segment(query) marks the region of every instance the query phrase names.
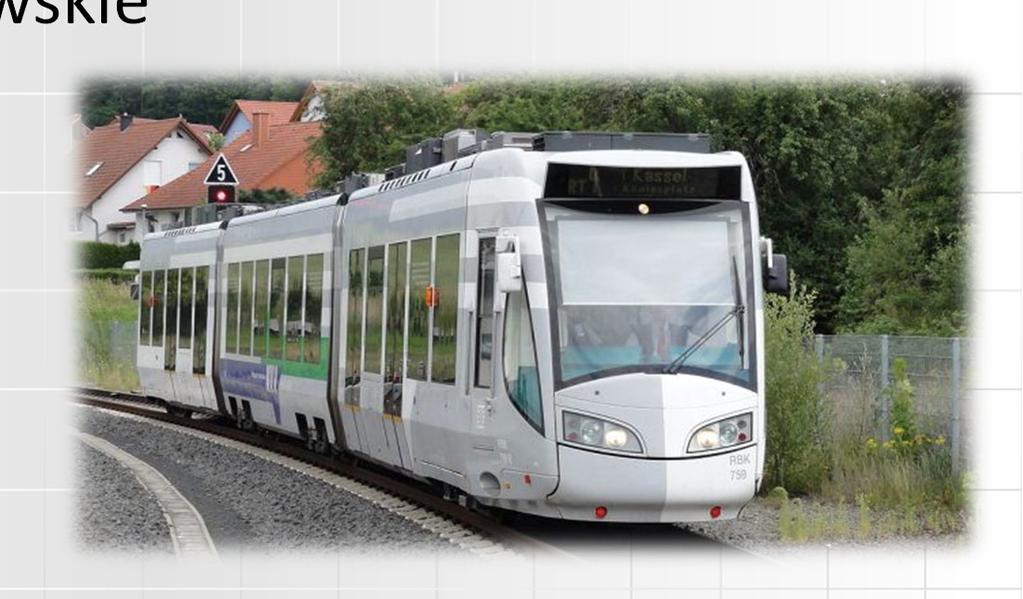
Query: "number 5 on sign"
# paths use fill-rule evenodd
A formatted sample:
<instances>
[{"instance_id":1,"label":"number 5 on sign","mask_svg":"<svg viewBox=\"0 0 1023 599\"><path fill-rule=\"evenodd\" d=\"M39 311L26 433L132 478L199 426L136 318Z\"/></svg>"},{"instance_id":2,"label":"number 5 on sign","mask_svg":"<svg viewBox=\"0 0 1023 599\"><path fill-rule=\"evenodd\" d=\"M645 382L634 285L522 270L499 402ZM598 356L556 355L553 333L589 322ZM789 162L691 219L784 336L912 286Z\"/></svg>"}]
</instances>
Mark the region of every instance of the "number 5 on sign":
<instances>
[{"instance_id":1,"label":"number 5 on sign","mask_svg":"<svg viewBox=\"0 0 1023 599\"><path fill-rule=\"evenodd\" d=\"M220 154L208 173L204 181L205 185L237 185L239 181L224 155Z\"/></svg>"}]
</instances>

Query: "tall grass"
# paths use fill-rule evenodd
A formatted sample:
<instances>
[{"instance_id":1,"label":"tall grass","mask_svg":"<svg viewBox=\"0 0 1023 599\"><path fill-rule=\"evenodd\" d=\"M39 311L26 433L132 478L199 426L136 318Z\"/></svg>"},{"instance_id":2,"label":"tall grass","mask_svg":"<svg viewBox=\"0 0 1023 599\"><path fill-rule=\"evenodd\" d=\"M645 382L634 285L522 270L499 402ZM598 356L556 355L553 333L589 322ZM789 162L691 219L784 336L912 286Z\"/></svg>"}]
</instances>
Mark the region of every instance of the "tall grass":
<instances>
[{"instance_id":1,"label":"tall grass","mask_svg":"<svg viewBox=\"0 0 1023 599\"><path fill-rule=\"evenodd\" d=\"M114 337L117 330L133 330L137 322L137 304L130 297L128 285L102 280L82 280L79 292L79 334L78 375L81 382L108 389L125 390L137 389L139 385L132 352Z\"/></svg>"}]
</instances>

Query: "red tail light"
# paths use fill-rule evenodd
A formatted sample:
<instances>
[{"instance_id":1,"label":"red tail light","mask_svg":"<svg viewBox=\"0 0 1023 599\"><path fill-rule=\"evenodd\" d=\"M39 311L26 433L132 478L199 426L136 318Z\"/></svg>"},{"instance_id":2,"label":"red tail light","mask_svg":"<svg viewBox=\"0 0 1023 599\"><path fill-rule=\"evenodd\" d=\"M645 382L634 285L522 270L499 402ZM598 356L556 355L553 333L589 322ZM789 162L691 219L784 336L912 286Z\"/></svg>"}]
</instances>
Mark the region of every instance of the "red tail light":
<instances>
[{"instance_id":1,"label":"red tail light","mask_svg":"<svg viewBox=\"0 0 1023 599\"><path fill-rule=\"evenodd\" d=\"M711 508L709 512L712 519L717 519L721 514L722 508L719 506L715 506Z\"/></svg>"}]
</instances>

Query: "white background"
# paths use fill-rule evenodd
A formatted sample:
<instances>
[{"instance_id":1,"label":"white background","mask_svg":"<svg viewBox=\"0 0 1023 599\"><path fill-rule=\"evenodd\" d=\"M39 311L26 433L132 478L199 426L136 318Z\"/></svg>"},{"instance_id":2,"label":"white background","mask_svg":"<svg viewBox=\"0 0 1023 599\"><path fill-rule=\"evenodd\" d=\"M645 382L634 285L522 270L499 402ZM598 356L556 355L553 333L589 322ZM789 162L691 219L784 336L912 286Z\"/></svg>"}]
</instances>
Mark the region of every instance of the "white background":
<instances>
[{"instance_id":1,"label":"white background","mask_svg":"<svg viewBox=\"0 0 1023 599\"><path fill-rule=\"evenodd\" d=\"M1021 115L1021 10L1017 0L934 1L740 0L512 0L493 2L477 0L151 0L146 25L49 25L0 23L0 597L281 596L299 592L301 597L574 596L595 599L623 597L942 597L1020 598L1021 579ZM971 91L973 261L970 284L976 356L968 402L974 422L972 496L976 520L970 544L958 550L890 549L861 552L826 548L764 560L721 553L606 547L584 561L525 560L510 564L471 564L446 558L223 555L218 566L201 567L133 556L98 557L79 554L69 538L73 500L66 394L73 370L74 295L66 237L70 219L69 124L80 77L104 73L135 76L175 73L300 73L342 70L381 72L468 69L527 73L667 72L738 76L837 74L955 76L968 80Z\"/></svg>"}]
</instances>

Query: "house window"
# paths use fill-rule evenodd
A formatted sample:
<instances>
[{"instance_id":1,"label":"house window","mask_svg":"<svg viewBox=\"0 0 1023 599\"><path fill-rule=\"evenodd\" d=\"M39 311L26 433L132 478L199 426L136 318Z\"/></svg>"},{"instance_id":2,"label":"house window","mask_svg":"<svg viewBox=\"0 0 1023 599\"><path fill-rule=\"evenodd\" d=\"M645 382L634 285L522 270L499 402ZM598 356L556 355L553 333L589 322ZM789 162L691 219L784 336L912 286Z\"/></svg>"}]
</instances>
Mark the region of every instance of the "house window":
<instances>
[{"instance_id":1,"label":"house window","mask_svg":"<svg viewBox=\"0 0 1023 599\"><path fill-rule=\"evenodd\" d=\"M162 183L162 162L155 160L148 160L144 162L144 186L149 187L160 186Z\"/></svg>"},{"instance_id":2,"label":"house window","mask_svg":"<svg viewBox=\"0 0 1023 599\"><path fill-rule=\"evenodd\" d=\"M188 165L188 171L191 171L199 167L202 163L203 162L189 162Z\"/></svg>"},{"instance_id":3,"label":"house window","mask_svg":"<svg viewBox=\"0 0 1023 599\"><path fill-rule=\"evenodd\" d=\"M99 161L89 168L85 174L86 177L91 177L101 168L104 163L103 161Z\"/></svg>"},{"instance_id":4,"label":"house window","mask_svg":"<svg viewBox=\"0 0 1023 599\"><path fill-rule=\"evenodd\" d=\"M120 244L121 243L122 244L126 242L126 236L124 232L122 232L118 234L118 239Z\"/></svg>"}]
</instances>

